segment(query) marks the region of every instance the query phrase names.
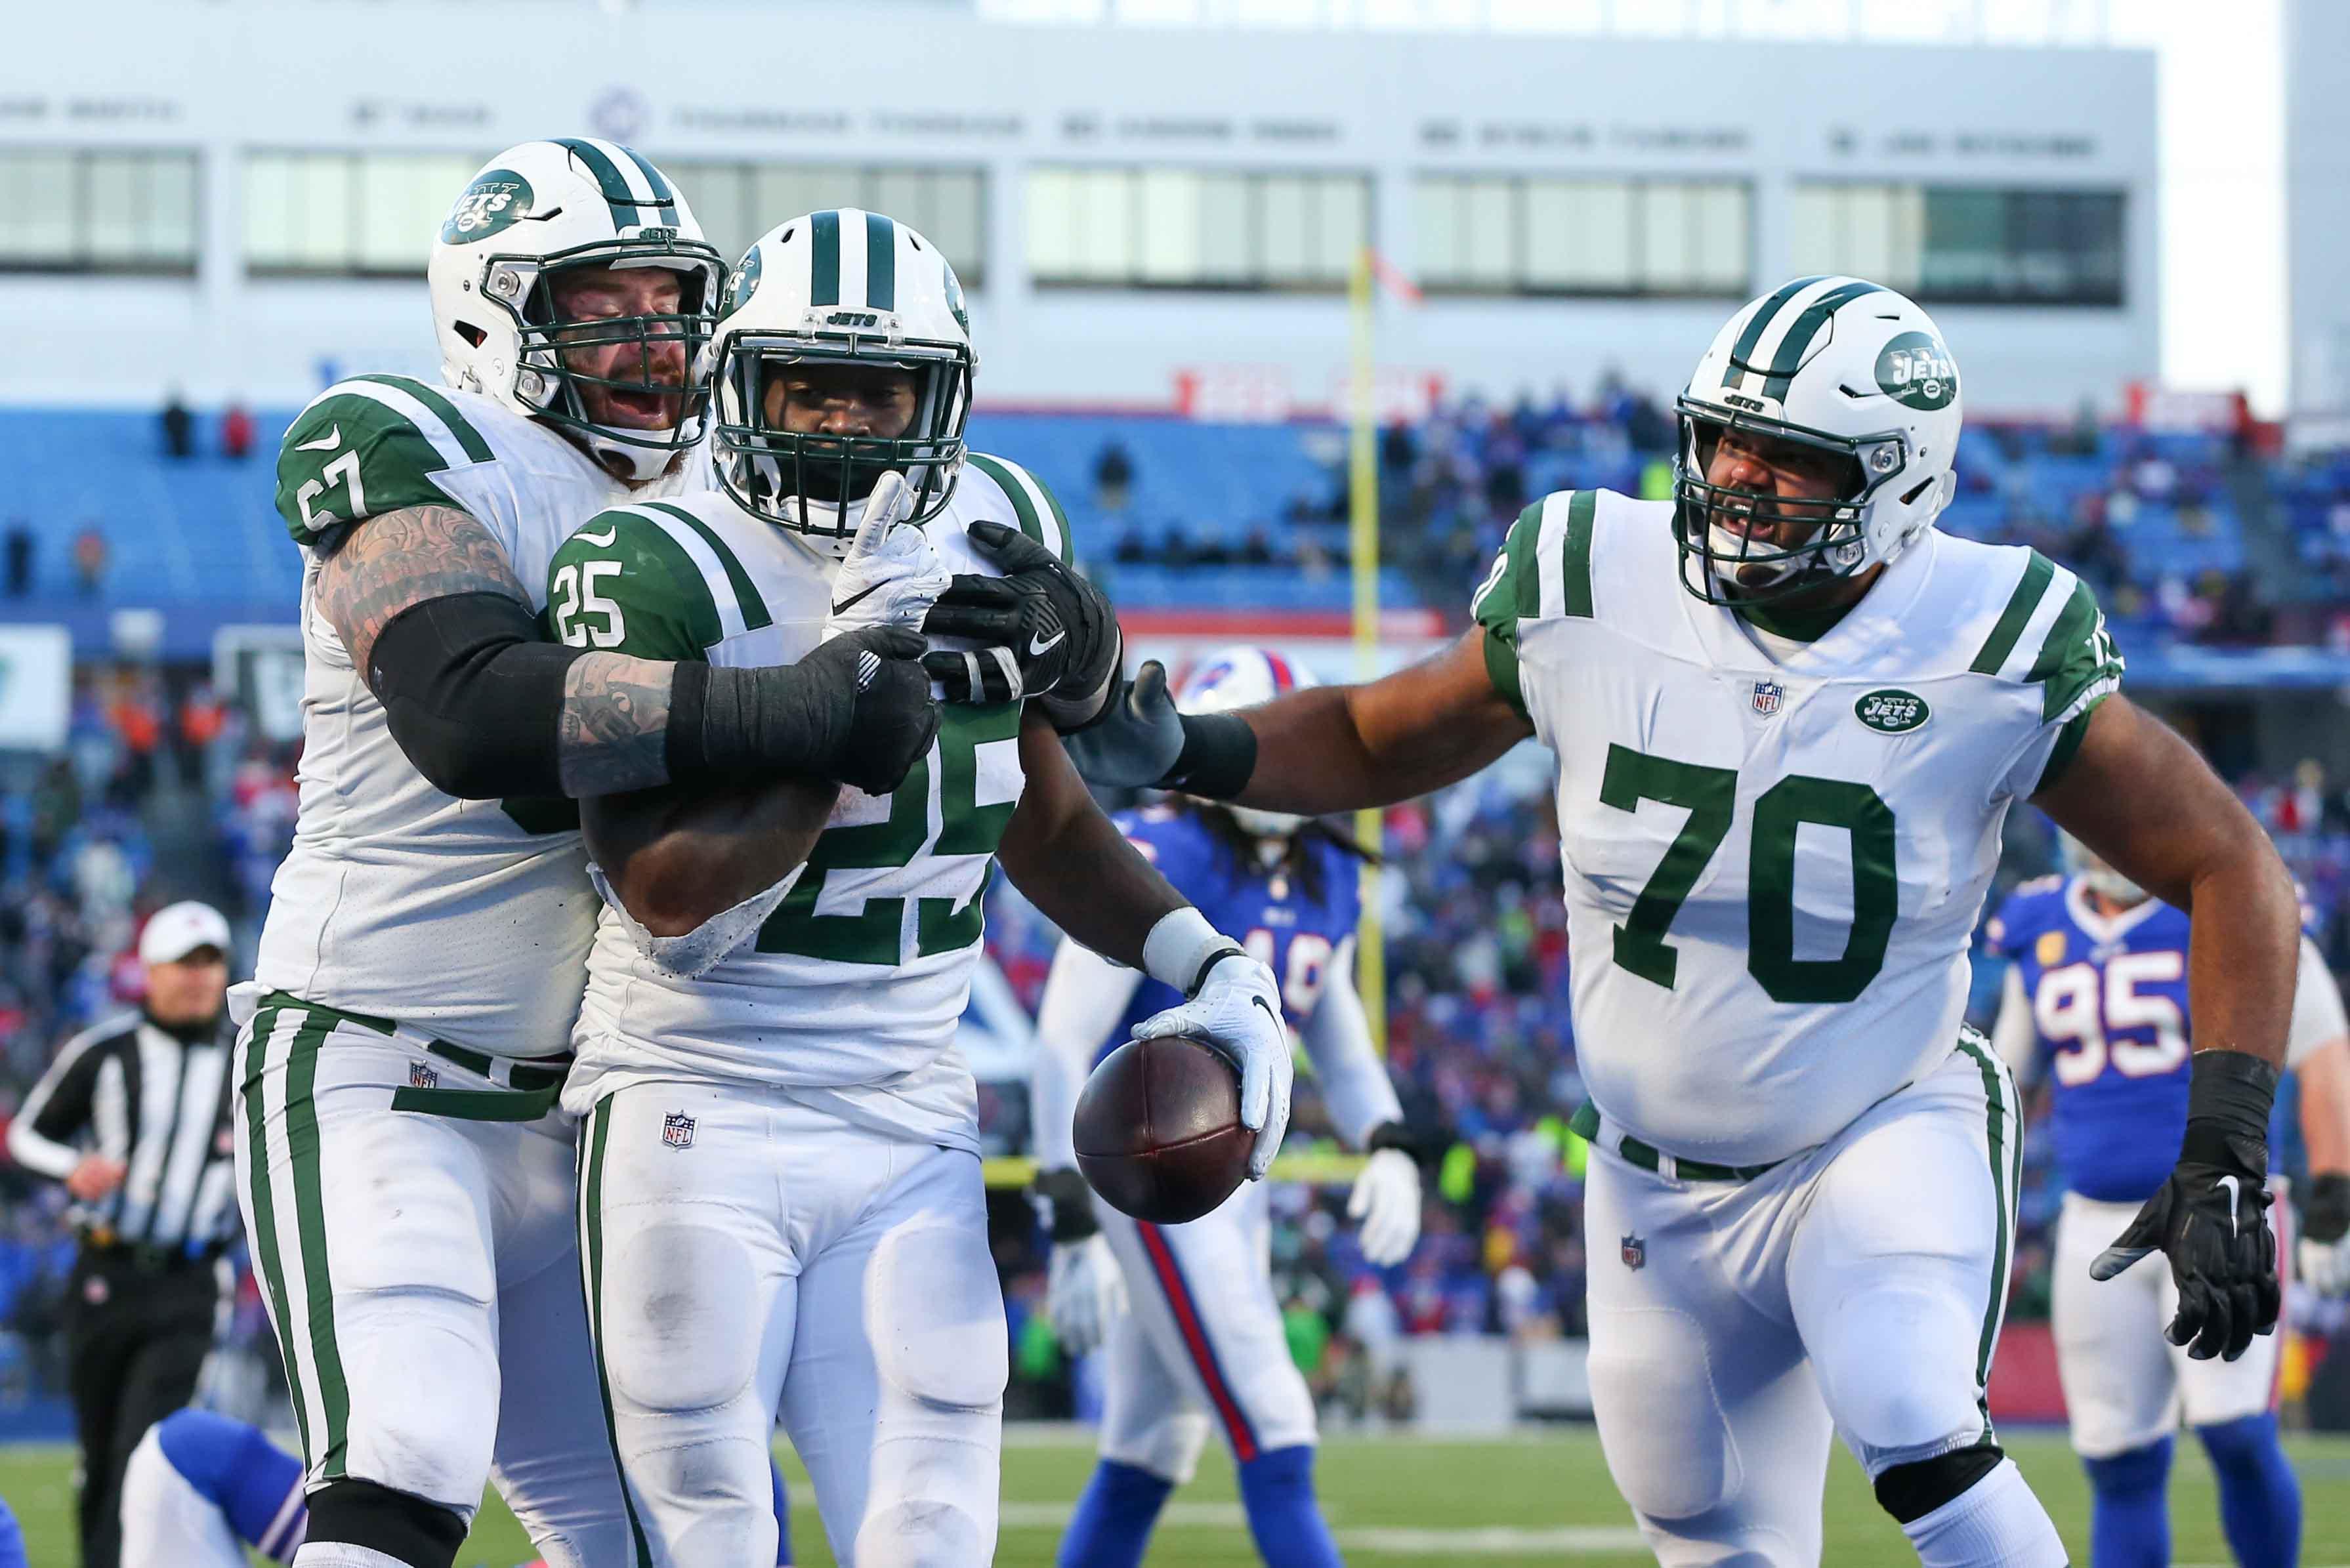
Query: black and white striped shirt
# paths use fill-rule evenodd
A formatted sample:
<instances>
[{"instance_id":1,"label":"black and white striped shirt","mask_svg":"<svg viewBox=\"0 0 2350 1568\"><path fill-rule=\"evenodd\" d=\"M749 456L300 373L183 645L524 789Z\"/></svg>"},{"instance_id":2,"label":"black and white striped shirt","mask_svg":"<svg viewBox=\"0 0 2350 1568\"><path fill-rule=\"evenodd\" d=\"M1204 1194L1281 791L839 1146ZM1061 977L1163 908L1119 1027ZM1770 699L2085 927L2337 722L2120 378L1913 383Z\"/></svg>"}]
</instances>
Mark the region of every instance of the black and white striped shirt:
<instances>
[{"instance_id":1,"label":"black and white striped shirt","mask_svg":"<svg viewBox=\"0 0 2350 1568\"><path fill-rule=\"evenodd\" d=\"M26 1169L62 1181L85 1155L96 1153L125 1163L129 1172L120 1186L105 1199L77 1206L72 1216L87 1238L196 1255L214 1251L234 1238L240 1222L235 1199L230 1082L232 1035L226 1022L211 1036L190 1044L135 1014L105 1022L66 1043L8 1129L8 1151Z\"/></svg>"}]
</instances>

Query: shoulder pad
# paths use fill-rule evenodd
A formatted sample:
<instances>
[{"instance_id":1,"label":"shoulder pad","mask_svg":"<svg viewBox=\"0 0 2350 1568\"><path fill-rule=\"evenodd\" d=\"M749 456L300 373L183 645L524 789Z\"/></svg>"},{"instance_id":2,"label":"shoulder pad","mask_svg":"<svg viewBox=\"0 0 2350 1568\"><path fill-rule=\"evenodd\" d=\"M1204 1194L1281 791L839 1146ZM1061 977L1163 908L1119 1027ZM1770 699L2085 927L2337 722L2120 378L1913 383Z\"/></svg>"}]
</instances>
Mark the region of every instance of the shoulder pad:
<instances>
[{"instance_id":1,"label":"shoulder pad","mask_svg":"<svg viewBox=\"0 0 2350 1568\"><path fill-rule=\"evenodd\" d=\"M296 542L309 545L329 529L414 504L454 504L432 477L443 471L496 461L496 452L445 391L409 378L380 374L339 381L301 410L281 439L276 471L276 504Z\"/></svg>"}]
</instances>

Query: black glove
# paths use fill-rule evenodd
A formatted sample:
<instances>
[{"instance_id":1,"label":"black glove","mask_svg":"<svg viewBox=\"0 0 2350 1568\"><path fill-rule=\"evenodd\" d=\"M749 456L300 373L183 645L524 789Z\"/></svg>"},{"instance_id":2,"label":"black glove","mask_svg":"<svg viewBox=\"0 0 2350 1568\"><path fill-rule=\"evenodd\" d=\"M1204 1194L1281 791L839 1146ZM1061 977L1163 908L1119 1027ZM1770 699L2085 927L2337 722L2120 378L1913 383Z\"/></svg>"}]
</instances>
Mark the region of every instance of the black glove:
<instances>
[{"instance_id":1,"label":"black glove","mask_svg":"<svg viewBox=\"0 0 2350 1568\"><path fill-rule=\"evenodd\" d=\"M1188 715L1180 713L1168 691L1164 667L1156 660L1147 662L1099 722L1066 739L1066 751L1086 781L1104 787L1177 789L1212 799L1232 799L1243 792L1255 765L1257 747L1253 731L1236 714Z\"/></svg>"},{"instance_id":2,"label":"black glove","mask_svg":"<svg viewBox=\"0 0 2350 1568\"><path fill-rule=\"evenodd\" d=\"M2171 1344L2189 1346L2193 1358L2237 1360L2256 1334L2272 1332L2282 1306L2274 1238L2266 1221L2267 1123L2279 1075L2275 1065L2246 1053L2209 1049L2193 1057L2187 1128L2176 1168L2118 1239L2090 1265L2093 1279L2108 1280L2158 1248L2168 1258L2178 1291L2178 1312L2166 1333Z\"/></svg>"},{"instance_id":3,"label":"black glove","mask_svg":"<svg viewBox=\"0 0 2350 1568\"><path fill-rule=\"evenodd\" d=\"M1031 1197L1042 1211L1055 1246L1081 1241L1097 1232L1098 1226L1092 1203L1092 1191L1079 1172L1072 1168L1040 1172L1032 1183Z\"/></svg>"},{"instance_id":4,"label":"black glove","mask_svg":"<svg viewBox=\"0 0 2350 1568\"><path fill-rule=\"evenodd\" d=\"M1039 544L1008 524L989 521L973 524L968 532L974 546L1004 570L1003 577L958 573L922 623L928 635L968 638L986 646L973 651L933 650L922 661L951 701L993 703L1041 698L1057 728L1073 731L1098 719L1114 694L1123 650L1115 611L1098 589Z\"/></svg>"},{"instance_id":5,"label":"black glove","mask_svg":"<svg viewBox=\"0 0 2350 1568\"><path fill-rule=\"evenodd\" d=\"M2303 1237L2307 1241L2330 1245L2350 1233L2350 1174L2332 1172L2313 1176L2303 1207Z\"/></svg>"},{"instance_id":6,"label":"black glove","mask_svg":"<svg viewBox=\"0 0 2350 1568\"><path fill-rule=\"evenodd\" d=\"M911 628L875 627L825 641L795 664L754 669L708 668L703 699L699 769L721 773L777 766L841 782L877 795L895 789L932 744L942 717L920 663L925 639Z\"/></svg>"}]
</instances>

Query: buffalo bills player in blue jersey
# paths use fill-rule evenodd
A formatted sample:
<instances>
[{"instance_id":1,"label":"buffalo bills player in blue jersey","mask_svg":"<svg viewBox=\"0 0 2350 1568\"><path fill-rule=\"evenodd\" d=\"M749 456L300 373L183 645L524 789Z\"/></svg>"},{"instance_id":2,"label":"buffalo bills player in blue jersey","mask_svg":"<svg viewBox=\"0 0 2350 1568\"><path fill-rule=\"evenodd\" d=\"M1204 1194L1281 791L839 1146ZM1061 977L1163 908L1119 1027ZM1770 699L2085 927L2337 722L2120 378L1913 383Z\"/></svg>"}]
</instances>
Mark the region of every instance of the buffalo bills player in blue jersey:
<instances>
[{"instance_id":1,"label":"buffalo bills player in blue jersey","mask_svg":"<svg viewBox=\"0 0 2350 1568\"><path fill-rule=\"evenodd\" d=\"M120 1504L124 1563L141 1568L245 1568L247 1546L271 1563L289 1563L304 1541L307 1523L300 1460L278 1449L258 1428L212 1412L184 1407L150 1428L128 1464ZM787 1509L779 1471L772 1479L776 1516L784 1525L777 1563L790 1564ZM24 1556L9 1557L0 1531L0 1568L24 1568Z\"/></svg>"},{"instance_id":2,"label":"buffalo bills player in blue jersey","mask_svg":"<svg viewBox=\"0 0 2350 1568\"><path fill-rule=\"evenodd\" d=\"M1046 1310L1066 1345L1079 1354L1100 1344L1107 1356L1100 1460L1059 1550L1062 1568L1134 1568L1170 1490L1190 1478L1211 1425L1232 1447L1253 1538L1271 1568L1335 1568L1340 1560L1314 1496L1311 1468L1316 1432L1313 1398L1290 1355L1269 1276L1269 1211L1263 1187L1247 1186L1203 1219L1174 1227L1141 1223L1097 1201L1074 1169L1070 1116L1087 1071L1140 1020L1180 1000L1162 987L1067 941L1056 955L1040 1010L1035 1080L1041 1196L1054 1232ZM1126 835L1220 929L1247 933L1243 943L1281 979L1284 1010L1306 1047L1336 1130L1351 1146L1372 1151L1347 1204L1366 1258L1381 1266L1401 1261L1416 1242L1420 1219L1419 1173L1404 1147L1398 1097L1375 1052L1352 972L1361 851L1326 828L1281 814L1183 802L1119 815ZM1251 706L1307 683L1287 659L1269 649L1234 648L1206 659L1183 683L1178 704L1195 713Z\"/></svg>"},{"instance_id":3,"label":"buffalo bills player in blue jersey","mask_svg":"<svg viewBox=\"0 0 2350 1568\"><path fill-rule=\"evenodd\" d=\"M2175 1309L2176 1285L2157 1270L2092 1282L2089 1261L2166 1179L2187 1114L2189 1052L2187 1000L2188 915L2155 898L2067 836L2064 841L2069 875L2025 884L2008 898L1987 929L1990 951L2011 959L1994 1042L2021 1083L2051 1082L2050 1128L2066 1190L2054 1260L2054 1330L2074 1441L2093 1482L2092 1562L2099 1568L2137 1568L2170 1560L2165 1487L2179 1419L2195 1428L2219 1478L2223 1529L2245 1568L2281 1568L2296 1561L2301 1509L2298 1487L2278 1443L2273 1405L2279 1340L2262 1338L2237 1362L2194 1358L2158 1336ZM2350 1199L2350 1046L2341 999L2314 945L2303 939L2287 1060L2298 1078L2315 1187L2306 1216L2324 1240L2303 1241L2303 1282L2339 1290ZM2270 1211L2285 1258L2288 1204Z\"/></svg>"}]
</instances>

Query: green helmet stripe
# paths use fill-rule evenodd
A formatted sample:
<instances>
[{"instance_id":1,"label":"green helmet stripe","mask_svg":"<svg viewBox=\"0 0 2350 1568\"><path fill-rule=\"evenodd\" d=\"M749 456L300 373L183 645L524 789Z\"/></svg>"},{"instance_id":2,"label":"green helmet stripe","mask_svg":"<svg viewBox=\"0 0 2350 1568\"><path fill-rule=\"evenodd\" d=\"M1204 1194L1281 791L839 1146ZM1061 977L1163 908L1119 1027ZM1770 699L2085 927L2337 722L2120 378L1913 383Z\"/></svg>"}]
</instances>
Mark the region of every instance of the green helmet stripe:
<instances>
[{"instance_id":1,"label":"green helmet stripe","mask_svg":"<svg viewBox=\"0 0 2350 1568\"><path fill-rule=\"evenodd\" d=\"M1772 320L1789 300L1807 287L1825 280L1825 274L1797 279L1786 284L1770 296L1754 311L1731 349L1730 370L1742 371Z\"/></svg>"},{"instance_id":2,"label":"green helmet stripe","mask_svg":"<svg viewBox=\"0 0 2350 1568\"><path fill-rule=\"evenodd\" d=\"M611 221L616 230L635 226L640 223L638 200L617 165L595 143L580 138L556 139L556 143L570 151L594 176L609 208Z\"/></svg>"},{"instance_id":3,"label":"green helmet stripe","mask_svg":"<svg viewBox=\"0 0 2350 1568\"><path fill-rule=\"evenodd\" d=\"M867 271L867 307L879 311L895 311L895 223L884 214L866 213Z\"/></svg>"},{"instance_id":4,"label":"green helmet stripe","mask_svg":"<svg viewBox=\"0 0 2350 1568\"><path fill-rule=\"evenodd\" d=\"M835 210L814 213L811 217L812 253L810 302L811 306L837 306L839 302L840 244L840 213Z\"/></svg>"},{"instance_id":5,"label":"green helmet stripe","mask_svg":"<svg viewBox=\"0 0 2350 1568\"><path fill-rule=\"evenodd\" d=\"M660 203L661 223L671 226L678 226L677 192L661 172L650 161L633 149L616 143L643 176L656 202Z\"/></svg>"},{"instance_id":6,"label":"green helmet stripe","mask_svg":"<svg viewBox=\"0 0 2350 1568\"><path fill-rule=\"evenodd\" d=\"M1884 290L1873 283L1856 281L1833 289L1813 303L1797 318L1781 342L1764 385L1762 396L1776 400L1783 400L1810 345L1835 313L1852 300Z\"/></svg>"}]
</instances>

